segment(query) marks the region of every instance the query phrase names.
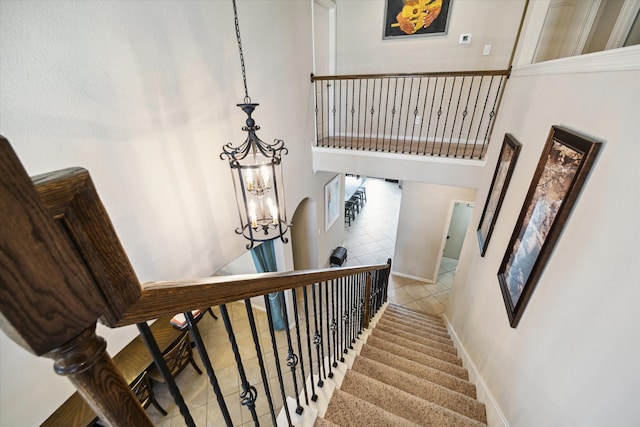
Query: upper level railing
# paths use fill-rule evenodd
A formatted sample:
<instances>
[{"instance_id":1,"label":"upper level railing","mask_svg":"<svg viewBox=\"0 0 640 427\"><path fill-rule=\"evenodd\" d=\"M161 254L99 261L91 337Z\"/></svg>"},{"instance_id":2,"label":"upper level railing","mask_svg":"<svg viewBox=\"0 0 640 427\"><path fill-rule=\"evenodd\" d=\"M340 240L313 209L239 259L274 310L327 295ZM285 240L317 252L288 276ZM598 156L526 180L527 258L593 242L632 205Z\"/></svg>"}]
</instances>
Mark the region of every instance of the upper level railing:
<instances>
[{"instance_id":1,"label":"upper level railing","mask_svg":"<svg viewBox=\"0 0 640 427\"><path fill-rule=\"evenodd\" d=\"M311 81L315 84L316 146L323 147L368 151L470 159L485 159L489 139L509 70L491 71L447 72L404 74L382 74L327 76L311 76Z\"/></svg>"},{"instance_id":2,"label":"upper level railing","mask_svg":"<svg viewBox=\"0 0 640 427\"><path fill-rule=\"evenodd\" d=\"M53 358L56 372L68 377L93 411L105 425L146 427L153 425L122 374L106 351L106 342L94 334L97 319L112 327L136 324L187 425L196 426L193 417L147 321L163 316L184 312L190 334L205 369L220 409L221 419L211 423L230 426L244 424L245 420L234 419L228 406L231 398L239 399L256 426L261 417L270 419L275 426L279 411L285 425L293 426L293 419L315 401L323 385L350 350L357 337L386 299L390 262L382 265L195 279L171 282L139 283L95 190L87 170L76 168L29 178L6 139L0 137L0 203L3 219L0 223L0 327L13 340L32 353ZM240 381L237 397L224 396L203 336L191 311L218 305L227 336L226 345L233 355ZM265 303L267 330L257 325L251 297L260 297ZM281 331L275 329L272 301L276 301L285 326ZM251 345L240 348L237 329L251 332ZM242 305L247 316L231 316L230 304ZM249 370L260 373L259 385L250 383ZM81 425L79 417L56 425ZM285 303L285 293L290 295L291 305Z\"/></svg>"}]
</instances>

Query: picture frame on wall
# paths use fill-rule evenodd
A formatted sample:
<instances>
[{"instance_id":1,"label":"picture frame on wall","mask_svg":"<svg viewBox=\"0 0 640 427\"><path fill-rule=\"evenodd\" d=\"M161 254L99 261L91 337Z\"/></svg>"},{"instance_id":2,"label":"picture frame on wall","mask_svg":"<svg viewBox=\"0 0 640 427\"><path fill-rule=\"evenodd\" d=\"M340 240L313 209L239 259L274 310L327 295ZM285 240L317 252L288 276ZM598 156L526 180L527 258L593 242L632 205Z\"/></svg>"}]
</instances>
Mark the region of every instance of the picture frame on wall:
<instances>
[{"instance_id":1,"label":"picture frame on wall","mask_svg":"<svg viewBox=\"0 0 640 427\"><path fill-rule=\"evenodd\" d=\"M487 197L481 216L477 230L477 235L480 248L480 254L484 257L504 198L520 151L521 145L512 134L507 133L504 138Z\"/></svg>"},{"instance_id":2,"label":"picture frame on wall","mask_svg":"<svg viewBox=\"0 0 640 427\"><path fill-rule=\"evenodd\" d=\"M538 281L564 227L602 145L600 142L560 126L552 126L510 240L498 272L498 278L511 327L516 328L530 299Z\"/></svg>"},{"instance_id":3,"label":"picture frame on wall","mask_svg":"<svg viewBox=\"0 0 640 427\"><path fill-rule=\"evenodd\" d=\"M341 182L339 173L325 185L325 231L328 231L331 226L335 223L339 216L341 203L340 197L341 191L340 184Z\"/></svg>"},{"instance_id":4,"label":"picture frame on wall","mask_svg":"<svg viewBox=\"0 0 640 427\"><path fill-rule=\"evenodd\" d=\"M448 30L451 6L451 0L385 0L383 39L405 38L438 35L446 35Z\"/></svg>"}]
</instances>

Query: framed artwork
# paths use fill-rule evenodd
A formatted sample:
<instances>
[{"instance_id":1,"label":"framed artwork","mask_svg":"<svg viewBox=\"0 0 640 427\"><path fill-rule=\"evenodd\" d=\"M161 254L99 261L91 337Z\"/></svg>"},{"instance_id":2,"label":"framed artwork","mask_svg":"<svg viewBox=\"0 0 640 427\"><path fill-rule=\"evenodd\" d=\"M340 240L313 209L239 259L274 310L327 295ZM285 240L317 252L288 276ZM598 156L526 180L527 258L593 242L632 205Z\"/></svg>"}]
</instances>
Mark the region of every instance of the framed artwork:
<instances>
[{"instance_id":1,"label":"framed artwork","mask_svg":"<svg viewBox=\"0 0 640 427\"><path fill-rule=\"evenodd\" d=\"M515 328L518 323L567 220L601 147L601 143L559 126L553 126L550 132L505 254L498 272L498 278L511 326Z\"/></svg>"},{"instance_id":2,"label":"framed artwork","mask_svg":"<svg viewBox=\"0 0 640 427\"><path fill-rule=\"evenodd\" d=\"M520 151L521 145L511 134L505 134L497 164L495 169L487 198L478 226L477 233L481 256L485 255L492 232L499 212Z\"/></svg>"},{"instance_id":3,"label":"framed artwork","mask_svg":"<svg viewBox=\"0 0 640 427\"><path fill-rule=\"evenodd\" d=\"M447 35L451 4L451 0L386 0L384 12L384 22L383 39L388 39L406 37L415 37L433 35Z\"/></svg>"},{"instance_id":4,"label":"framed artwork","mask_svg":"<svg viewBox=\"0 0 640 427\"><path fill-rule=\"evenodd\" d=\"M325 232L335 223L339 216L341 203L340 196L340 175L336 175L330 182L325 185Z\"/></svg>"}]
</instances>

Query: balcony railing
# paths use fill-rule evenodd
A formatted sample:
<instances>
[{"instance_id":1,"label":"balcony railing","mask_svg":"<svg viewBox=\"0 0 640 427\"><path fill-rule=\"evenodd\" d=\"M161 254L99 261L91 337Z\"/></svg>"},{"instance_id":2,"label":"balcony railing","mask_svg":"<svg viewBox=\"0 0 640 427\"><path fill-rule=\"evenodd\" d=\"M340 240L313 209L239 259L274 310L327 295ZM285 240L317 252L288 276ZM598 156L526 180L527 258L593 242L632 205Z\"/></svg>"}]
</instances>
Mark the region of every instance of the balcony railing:
<instances>
[{"instance_id":1,"label":"balcony railing","mask_svg":"<svg viewBox=\"0 0 640 427\"><path fill-rule=\"evenodd\" d=\"M310 76L315 86L316 146L331 148L469 159L484 159L494 121L509 70L489 71L353 75L331 76Z\"/></svg>"}]
</instances>

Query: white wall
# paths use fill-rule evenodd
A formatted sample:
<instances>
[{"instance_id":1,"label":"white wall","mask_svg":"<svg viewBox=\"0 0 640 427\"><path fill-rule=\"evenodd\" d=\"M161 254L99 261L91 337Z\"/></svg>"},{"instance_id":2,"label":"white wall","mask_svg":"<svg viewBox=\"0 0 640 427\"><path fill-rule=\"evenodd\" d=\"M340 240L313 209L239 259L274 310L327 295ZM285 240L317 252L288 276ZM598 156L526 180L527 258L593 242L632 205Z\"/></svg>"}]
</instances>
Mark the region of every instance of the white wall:
<instances>
[{"instance_id":1,"label":"white wall","mask_svg":"<svg viewBox=\"0 0 640 427\"><path fill-rule=\"evenodd\" d=\"M596 54L516 69L507 85L500 114L496 120L495 134L512 133L522 144L522 150L485 256L481 258L475 234L481 210L476 210L464 245L446 313L462 343L501 410L507 423L512 426L640 426L640 369L640 342L638 330L640 323L640 271L639 263L640 229L639 170L637 162L640 157L638 110L640 106L640 47L627 49L626 61L616 60L616 53ZM516 329L510 327L496 275L551 125L563 125L604 141L604 146ZM486 169L475 205L483 206L492 174L492 167ZM495 165L500 145L494 143L490 149L488 164ZM572 71L580 60L591 72ZM489 425L501 425L500 419L492 419Z\"/></svg>"},{"instance_id":2,"label":"white wall","mask_svg":"<svg viewBox=\"0 0 640 427\"><path fill-rule=\"evenodd\" d=\"M509 60L524 7L524 0L453 0L448 35L393 39L382 40L385 0L371 0L366 2L354 0L337 0L338 35L337 42L337 74L451 71L470 70L503 69L508 67ZM458 45L459 36L464 33L472 33L472 41L471 45ZM492 44L491 54L487 56L482 55L484 44Z\"/></svg>"},{"instance_id":3,"label":"white wall","mask_svg":"<svg viewBox=\"0 0 640 427\"><path fill-rule=\"evenodd\" d=\"M139 278L144 281L209 275L245 251L245 241L233 232L238 225L228 164L218 158L224 143L241 144L246 135L241 129L246 117L235 105L244 99L231 2L193 1L148 2L0 2L0 133L9 139L31 175L71 166L87 167ZM283 138L290 152L283 160L289 216L306 196L315 199L319 207L326 175L312 173L310 144L313 139L312 86L309 81L312 65L310 1L238 1L238 6L251 100L261 103L253 117L262 128L258 135L265 141ZM0 334L0 425L36 425L45 419L73 390L68 380L53 374L52 361L31 356ZM114 353L136 334L135 328L124 331L98 331L109 340L109 352ZM344 240L339 236L325 237L323 228L318 243L327 249Z\"/></svg>"},{"instance_id":4,"label":"white wall","mask_svg":"<svg viewBox=\"0 0 640 427\"><path fill-rule=\"evenodd\" d=\"M447 229L451 211L451 203L455 200L474 201L476 196L476 189L412 182L403 182L402 197L399 215L395 250L392 267L394 273L430 282L434 282L443 248L443 236Z\"/></svg>"}]
</instances>

